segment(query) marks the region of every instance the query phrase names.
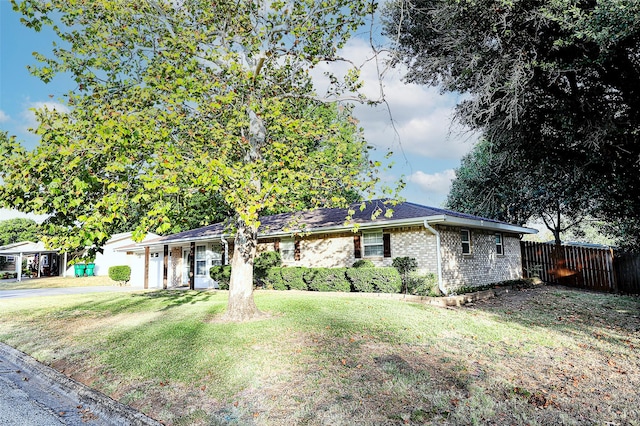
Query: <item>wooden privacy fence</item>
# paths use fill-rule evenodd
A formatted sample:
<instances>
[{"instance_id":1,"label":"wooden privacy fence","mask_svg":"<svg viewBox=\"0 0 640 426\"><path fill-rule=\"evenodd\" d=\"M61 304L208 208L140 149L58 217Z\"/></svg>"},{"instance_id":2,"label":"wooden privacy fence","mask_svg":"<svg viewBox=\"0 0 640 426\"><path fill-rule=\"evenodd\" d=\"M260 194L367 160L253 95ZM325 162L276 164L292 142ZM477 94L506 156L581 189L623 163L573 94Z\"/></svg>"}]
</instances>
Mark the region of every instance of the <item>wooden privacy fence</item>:
<instances>
[{"instance_id":1,"label":"wooden privacy fence","mask_svg":"<svg viewBox=\"0 0 640 426\"><path fill-rule=\"evenodd\" d=\"M640 294L640 255L615 251L609 248L594 248L564 245L558 246L551 243L537 243L522 241L521 245L523 274L525 278L538 277L543 281L599 291L629 293Z\"/></svg>"}]
</instances>

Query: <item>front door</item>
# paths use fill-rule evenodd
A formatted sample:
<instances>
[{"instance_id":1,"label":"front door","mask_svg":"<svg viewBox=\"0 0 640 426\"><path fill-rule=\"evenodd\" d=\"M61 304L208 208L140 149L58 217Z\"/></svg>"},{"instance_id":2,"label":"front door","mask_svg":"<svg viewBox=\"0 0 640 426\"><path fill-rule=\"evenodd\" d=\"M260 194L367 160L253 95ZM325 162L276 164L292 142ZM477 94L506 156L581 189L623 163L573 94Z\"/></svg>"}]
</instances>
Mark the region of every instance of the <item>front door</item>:
<instances>
[{"instance_id":1,"label":"front door","mask_svg":"<svg viewBox=\"0 0 640 426\"><path fill-rule=\"evenodd\" d=\"M188 247L187 249L183 249L182 264L182 284L185 285L189 285L189 281L190 271L191 259L190 250Z\"/></svg>"}]
</instances>

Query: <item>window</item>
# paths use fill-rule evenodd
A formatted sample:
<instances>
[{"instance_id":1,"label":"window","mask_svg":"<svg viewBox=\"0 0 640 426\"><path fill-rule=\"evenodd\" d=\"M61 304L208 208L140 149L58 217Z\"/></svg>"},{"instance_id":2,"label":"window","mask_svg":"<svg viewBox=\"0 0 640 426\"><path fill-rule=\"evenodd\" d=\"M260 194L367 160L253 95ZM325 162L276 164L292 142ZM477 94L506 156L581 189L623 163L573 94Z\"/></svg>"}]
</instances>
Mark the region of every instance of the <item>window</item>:
<instances>
[{"instance_id":1,"label":"window","mask_svg":"<svg viewBox=\"0 0 640 426\"><path fill-rule=\"evenodd\" d=\"M503 247L503 241L502 234L498 233L496 233L495 236L496 248L496 252L498 255L502 255L504 254Z\"/></svg>"},{"instance_id":2,"label":"window","mask_svg":"<svg viewBox=\"0 0 640 426\"><path fill-rule=\"evenodd\" d=\"M212 247L211 258L211 262L212 266L218 266L222 265L223 257L223 249L221 246L213 244Z\"/></svg>"},{"instance_id":3,"label":"window","mask_svg":"<svg viewBox=\"0 0 640 426\"><path fill-rule=\"evenodd\" d=\"M364 253L364 257L383 257L384 251L383 232L372 232L370 233L364 233L363 236Z\"/></svg>"},{"instance_id":4,"label":"window","mask_svg":"<svg viewBox=\"0 0 640 426\"><path fill-rule=\"evenodd\" d=\"M462 248L462 253L463 255L467 255L471 254L471 244L470 231L468 230L464 230L464 229L460 231L461 236Z\"/></svg>"},{"instance_id":5,"label":"window","mask_svg":"<svg viewBox=\"0 0 640 426\"><path fill-rule=\"evenodd\" d=\"M15 262L15 256L5 256L6 262Z\"/></svg>"},{"instance_id":6,"label":"window","mask_svg":"<svg viewBox=\"0 0 640 426\"><path fill-rule=\"evenodd\" d=\"M196 246L196 275L200 276L207 275L206 266L206 246Z\"/></svg>"},{"instance_id":7,"label":"window","mask_svg":"<svg viewBox=\"0 0 640 426\"><path fill-rule=\"evenodd\" d=\"M293 239L282 239L279 246L280 250L281 258L284 261L295 261L295 243Z\"/></svg>"}]
</instances>

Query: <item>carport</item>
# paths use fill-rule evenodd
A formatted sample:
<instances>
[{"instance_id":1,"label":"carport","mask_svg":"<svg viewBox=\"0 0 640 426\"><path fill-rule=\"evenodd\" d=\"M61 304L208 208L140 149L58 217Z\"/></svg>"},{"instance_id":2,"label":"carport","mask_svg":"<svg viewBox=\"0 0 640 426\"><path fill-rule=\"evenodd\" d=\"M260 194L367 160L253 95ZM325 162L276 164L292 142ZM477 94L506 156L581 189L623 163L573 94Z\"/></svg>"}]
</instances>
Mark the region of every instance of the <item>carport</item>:
<instances>
[{"instance_id":1,"label":"carport","mask_svg":"<svg viewBox=\"0 0 640 426\"><path fill-rule=\"evenodd\" d=\"M61 270L66 271L66 257L60 265L60 257L57 250L46 249L43 242L34 243L27 241L14 244L4 249L0 250L0 255L5 256L15 256L16 260L15 265L18 281L22 281L22 263L24 258L31 259L31 263L28 267L33 270L37 277L46 276L58 276Z\"/></svg>"}]
</instances>

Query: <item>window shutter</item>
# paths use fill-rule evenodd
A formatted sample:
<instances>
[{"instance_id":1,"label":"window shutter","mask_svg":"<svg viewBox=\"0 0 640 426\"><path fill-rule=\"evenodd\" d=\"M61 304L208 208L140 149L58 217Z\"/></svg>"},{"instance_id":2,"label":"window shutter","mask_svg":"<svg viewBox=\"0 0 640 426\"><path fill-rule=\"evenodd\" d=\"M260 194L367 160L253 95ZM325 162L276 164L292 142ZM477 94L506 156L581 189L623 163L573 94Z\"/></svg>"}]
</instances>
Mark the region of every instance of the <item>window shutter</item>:
<instances>
[{"instance_id":1,"label":"window shutter","mask_svg":"<svg viewBox=\"0 0 640 426\"><path fill-rule=\"evenodd\" d=\"M360 235L354 235L354 257L357 259L362 258L361 242L361 238Z\"/></svg>"},{"instance_id":2,"label":"window shutter","mask_svg":"<svg viewBox=\"0 0 640 426\"><path fill-rule=\"evenodd\" d=\"M221 265L225 265L227 264L226 261L224 246L224 244L221 248Z\"/></svg>"},{"instance_id":3,"label":"window shutter","mask_svg":"<svg viewBox=\"0 0 640 426\"><path fill-rule=\"evenodd\" d=\"M299 261L300 259L300 240L296 240L294 244L294 261Z\"/></svg>"},{"instance_id":4,"label":"window shutter","mask_svg":"<svg viewBox=\"0 0 640 426\"><path fill-rule=\"evenodd\" d=\"M280 240L276 240L274 243L274 249L276 252L280 252Z\"/></svg>"},{"instance_id":5,"label":"window shutter","mask_svg":"<svg viewBox=\"0 0 640 426\"><path fill-rule=\"evenodd\" d=\"M391 251L390 234L383 234L383 247L384 257L387 258L391 257Z\"/></svg>"}]
</instances>

